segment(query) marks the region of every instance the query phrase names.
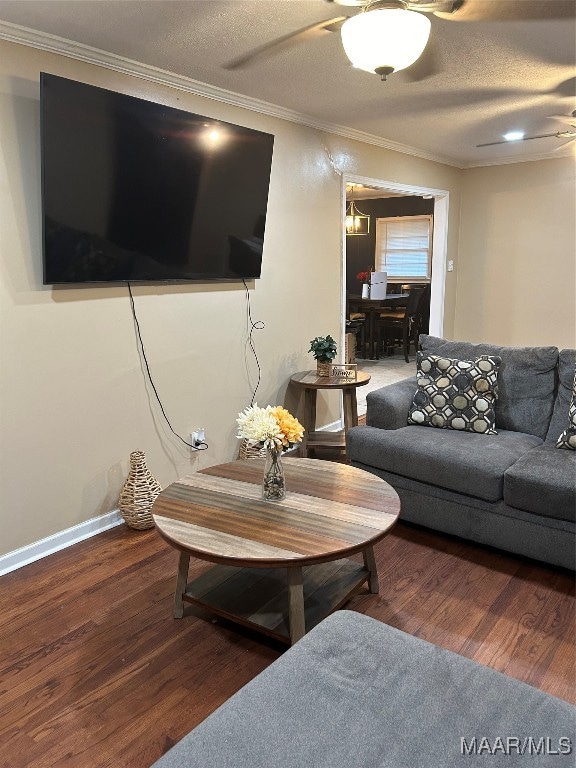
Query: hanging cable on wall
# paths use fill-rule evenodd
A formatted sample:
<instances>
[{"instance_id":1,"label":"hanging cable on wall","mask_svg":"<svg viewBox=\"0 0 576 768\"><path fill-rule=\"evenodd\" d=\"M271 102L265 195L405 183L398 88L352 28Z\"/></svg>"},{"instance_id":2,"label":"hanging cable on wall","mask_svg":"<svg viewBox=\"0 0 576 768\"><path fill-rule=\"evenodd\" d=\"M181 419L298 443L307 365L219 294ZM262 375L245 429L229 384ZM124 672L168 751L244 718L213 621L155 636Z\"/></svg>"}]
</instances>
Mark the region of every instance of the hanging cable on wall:
<instances>
[{"instance_id":1,"label":"hanging cable on wall","mask_svg":"<svg viewBox=\"0 0 576 768\"><path fill-rule=\"evenodd\" d=\"M203 441L194 445L182 438L174 429L165 411L152 377L144 346L139 323L136 312L135 304L130 282L127 282L128 290L133 318L135 326L141 356L144 363L146 374L160 408L162 415L166 422L170 430L183 444L197 451L208 449L208 444Z\"/></svg>"},{"instance_id":2,"label":"hanging cable on wall","mask_svg":"<svg viewBox=\"0 0 576 768\"><path fill-rule=\"evenodd\" d=\"M251 313L250 296L248 287L245 280L242 279L246 293L246 305L248 330L248 338L247 343L254 357L256 364L258 373L256 385L253 390L250 405L253 406L255 402L256 394L261 382L261 368L254 343L253 334L255 330L263 330L266 324L262 321L253 321Z\"/></svg>"}]
</instances>

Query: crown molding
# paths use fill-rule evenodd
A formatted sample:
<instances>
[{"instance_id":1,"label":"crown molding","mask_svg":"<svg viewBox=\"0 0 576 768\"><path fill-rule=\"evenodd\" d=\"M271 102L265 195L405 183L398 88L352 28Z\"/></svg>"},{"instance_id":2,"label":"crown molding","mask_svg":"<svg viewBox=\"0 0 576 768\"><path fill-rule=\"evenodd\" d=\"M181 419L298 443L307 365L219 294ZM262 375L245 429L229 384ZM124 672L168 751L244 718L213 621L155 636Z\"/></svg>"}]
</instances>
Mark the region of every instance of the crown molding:
<instances>
[{"instance_id":1,"label":"crown molding","mask_svg":"<svg viewBox=\"0 0 576 768\"><path fill-rule=\"evenodd\" d=\"M364 143L438 163L460 168L464 167L451 158L445 157L348 127L320 120L312 116L183 76L83 44L43 32L0 20L0 39L72 58L193 94L227 104L302 125Z\"/></svg>"},{"instance_id":2,"label":"crown molding","mask_svg":"<svg viewBox=\"0 0 576 768\"><path fill-rule=\"evenodd\" d=\"M0 20L0 39L20 44L82 61L219 102L301 125L363 143L461 169L565 158L572 156L568 153L552 158L549 153L518 157L499 158L478 162L466 162L433 153L372 134L316 118L312 116L212 85L83 44L54 35Z\"/></svg>"}]
</instances>

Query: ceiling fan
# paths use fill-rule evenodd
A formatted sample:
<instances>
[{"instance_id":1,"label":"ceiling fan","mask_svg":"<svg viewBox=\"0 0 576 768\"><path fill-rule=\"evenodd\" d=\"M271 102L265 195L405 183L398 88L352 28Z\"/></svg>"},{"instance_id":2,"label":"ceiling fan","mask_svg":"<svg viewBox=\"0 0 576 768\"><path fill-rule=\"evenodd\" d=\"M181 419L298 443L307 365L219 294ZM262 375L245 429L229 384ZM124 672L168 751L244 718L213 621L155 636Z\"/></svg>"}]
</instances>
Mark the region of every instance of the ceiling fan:
<instances>
[{"instance_id":1,"label":"ceiling fan","mask_svg":"<svg viewBox=\"0 0 576 768\"><path fill-rule=\"evenodd\" d=\"M554 137L560 139L564 138L572 140L576 138L576 109L569 116L559 115L552 116L553 119L557 119L568 124L568 128L563 130L549 133L526 136L521 132L512 132L504 135L504 139L496 141L484 143L476 145L478 147L483 147L507 144L511 142L527 141L529 140Z\"/></svg>"},{"instance_id":2,"label":"ceiling fan","mask_svg":"<svg viewBox=\"0 0 576 768\"><path fill-rule=\"evenodd\" d=\"M516 20L572 18L576 11L574 0L324 0L332 5L339 5L342 15L320 21L271 41L225 64L225 69L236 70L245 67L295 44L340 30L344 49L353 66L380 75L383 81L392 73L409 67L423 54L430 32L430 14L449 20L464 21L512 21ZM423 79L433 72L435 65L430 52L427 71L412 79Z\"/></svg>"}]
</instances>

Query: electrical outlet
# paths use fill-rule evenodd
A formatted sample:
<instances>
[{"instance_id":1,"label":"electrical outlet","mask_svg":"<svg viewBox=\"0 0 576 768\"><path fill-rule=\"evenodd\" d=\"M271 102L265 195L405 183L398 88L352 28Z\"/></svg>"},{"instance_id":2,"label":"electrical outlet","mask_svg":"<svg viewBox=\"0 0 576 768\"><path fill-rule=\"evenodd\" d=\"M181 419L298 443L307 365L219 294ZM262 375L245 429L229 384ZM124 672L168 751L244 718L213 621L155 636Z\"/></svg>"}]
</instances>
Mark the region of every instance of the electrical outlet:
<instances>
[{"instance_id":1,"label":"electrical outlet","mask_svg":"<svg viewBox=\"0 0 576 768\"><path fill-rule=\"evenodd\" d=\"M205 432L204 428L200 428L197 430L192 432L190 436L190 442L192 446L197 447L205 442Z\"/></svg>"},{"instance_id":2,"label":"electrical outlet","mask_svg":"<svg viewBox=\"0 0 576 768\"><path fill-rule=\"evenodd\" d=\"M447 270L448 272L452 272L454 269L454 261L452 260L448 260L447 265Z\"/></svg>"}]
</instances>

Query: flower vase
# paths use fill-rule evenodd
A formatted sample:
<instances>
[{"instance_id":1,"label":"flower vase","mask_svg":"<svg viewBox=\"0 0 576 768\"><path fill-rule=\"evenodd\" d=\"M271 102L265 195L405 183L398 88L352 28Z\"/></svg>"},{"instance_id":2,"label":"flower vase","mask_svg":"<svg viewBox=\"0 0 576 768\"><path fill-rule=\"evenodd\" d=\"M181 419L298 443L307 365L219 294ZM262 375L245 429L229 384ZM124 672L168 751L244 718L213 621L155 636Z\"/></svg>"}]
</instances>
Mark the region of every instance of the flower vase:
<instances>
[{"instance_id":1,"label":"flower vase","mask_svg":"<svg viewBox=\"0 0 576 768\"><path fill-rule=\"evenodd\" d=\"M329 377L331 374L331 370L332 366L330 362L317 361L317 376L322 377Z\"/></svg>"},{"instance_id":2,"label":"flower vase","mask_svg":"<svg viewBox=\"0 0 576 768\"><path fill-rule=\"evenodd\" d=\"M370 284L368 283L363 283L362 288L362 299L370 299Z\"/></svg>"},{"instance_id":3,"label":"flower vase","mask_svg":"<svg viewBox=\"0 0 576 768\"><path fill-rule=\"evenodd\" d=\"M285 499L285 480L281 457L281 449L275 448L268 448L266 453L263 482L262 495L265 500L275 501Z\"/></svg>"},{"instance_id":4,"label":"flower vase","mask_svg":"<svg viewBox=\"0 0 576 768\"><path fill-rule=\"evenodd\" d=\"M129 527L142 530L154 527L154 523L151 510L153 503L162 489L158 482L147 468L145 452L135 451L130 454L130 468L128 476L121 491L119 503L119 509L124 520Z\"/></svg>"}]
</instances>

